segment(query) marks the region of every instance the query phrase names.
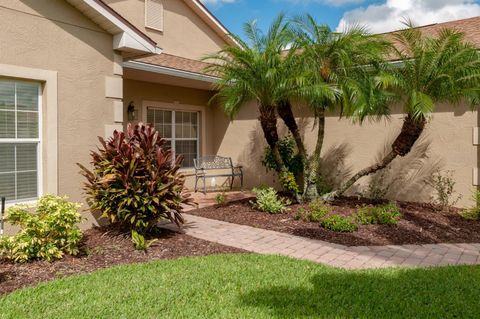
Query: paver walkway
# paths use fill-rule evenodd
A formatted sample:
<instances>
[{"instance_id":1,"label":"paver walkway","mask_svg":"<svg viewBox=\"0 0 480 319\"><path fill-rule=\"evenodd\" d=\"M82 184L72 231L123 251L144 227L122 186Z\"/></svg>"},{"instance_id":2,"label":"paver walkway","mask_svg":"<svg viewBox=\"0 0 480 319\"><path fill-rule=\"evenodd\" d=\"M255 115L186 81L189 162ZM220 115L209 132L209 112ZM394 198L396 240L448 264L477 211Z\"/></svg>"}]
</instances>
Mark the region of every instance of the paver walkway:
<instances>
[{"instance_id":1,"label":"paver walkway","mask_svg":"<svg viewBox=\"0 0 480 319\"><path fill-rule=\"evenodd\" d=\"M276 254L308 260L336 267L351 269L381 268L397 266L406 267L420 267L471 264L480 264L480 244L437 244L413 245L363 246L349 247L318 240L301 237L288 234L241 225L185 214L186 222L184 232L191 236L225 245L234 247L257 253L268 254ZM197 193L194 198L203 207L213 205L215 194L201 195ZM229 201L251 196L250 193L227 193L227 200Z\"/></svg>"},{"instance_id":2,"label":"paver walkway","mask_svg":"<svg viewBox=\"0 0 480 319\"><path fill-rule=\"evenodd\" d=\"M480 244L441 244L409 245L361 246L350 247L273 231L241 225L185 214L187 222L184 227L185 233L191 236L225 245L234 247L257 253L268 254L276 254L309 260L336 267L352 269L382 268L396 266L410 267L423 266L436 266L470 264L480 264Z\"/></svg>"}]
</instances>

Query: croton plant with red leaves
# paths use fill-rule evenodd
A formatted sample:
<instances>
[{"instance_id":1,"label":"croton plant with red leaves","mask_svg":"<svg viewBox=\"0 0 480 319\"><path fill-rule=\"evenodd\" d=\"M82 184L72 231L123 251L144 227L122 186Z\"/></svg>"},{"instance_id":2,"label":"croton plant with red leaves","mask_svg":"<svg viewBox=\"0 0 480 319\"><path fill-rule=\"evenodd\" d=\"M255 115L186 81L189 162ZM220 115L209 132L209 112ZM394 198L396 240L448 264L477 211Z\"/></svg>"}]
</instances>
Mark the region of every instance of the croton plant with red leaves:
<instances>
[{"instance_id":1,"label":"croton plant with red leaves","mask_svg":"<svg viewBox=\"0 0 480 319\"><path fill-rule=\"evenodd\" d=\"M125 133L116 131L108 140L98 137L101 145L97 151L91 151L93 169L89 170L80 163L81 173L86 179L84 186L90 208L94 211L98 211L113 224L117 224L145 235L161 220L167 219L179 226L184 222L182 214L182 204L193 204L192 200L186 192L184 187L185 177L179 171L184 157L180 156L174 159L171 149L166 147L166 142L152 126L140 123L134 126L129 124Z\"/></svg>"}]
</instances>

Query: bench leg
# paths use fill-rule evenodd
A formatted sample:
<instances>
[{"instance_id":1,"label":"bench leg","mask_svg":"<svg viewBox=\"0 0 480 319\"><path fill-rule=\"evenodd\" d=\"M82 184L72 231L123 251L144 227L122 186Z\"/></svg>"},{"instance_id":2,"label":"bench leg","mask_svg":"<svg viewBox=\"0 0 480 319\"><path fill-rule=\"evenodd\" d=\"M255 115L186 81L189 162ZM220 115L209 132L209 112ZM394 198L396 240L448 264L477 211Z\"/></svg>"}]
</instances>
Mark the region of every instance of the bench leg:
<instances>
[{"instance_id":1,"label":"bench leg","mask_svg":"<svg viewBox=\"0 0 480 319\"><path fill-rule=\"evenodd\" d=\"M234 176L231 176L230 183L230 190L233 190Z\"/></svg>"},{"instance_id":2,"label":"bench leg","mask_svg":"<svg viewBox=\"0 0 480 319\"><path fill-rule=\"evenodd\" d=\"M195 180L195 184L194 191L196 194L197 190L198 178L196 175Z\"/></svg>"},{"instance_id":3,"label":"bench leg","mask_svg":"<svg viewBox=\"0 0 480 319\"><path fill-rule=\"evenodd\" d=\"M241 191L243 191L243 185L244 181L243 174L240 175L241 185Z\"/></svg>"},{"instance_id":4,"label":"bench leg","mask_svg":"<svg viewBox=\"0 0 480 319\"><path fill-rule=\"evenodd\" d=\"M206 195L207 194L206 187L206 177L203 177L203 182L204 194Z\"/></svg>"}]
</instances>

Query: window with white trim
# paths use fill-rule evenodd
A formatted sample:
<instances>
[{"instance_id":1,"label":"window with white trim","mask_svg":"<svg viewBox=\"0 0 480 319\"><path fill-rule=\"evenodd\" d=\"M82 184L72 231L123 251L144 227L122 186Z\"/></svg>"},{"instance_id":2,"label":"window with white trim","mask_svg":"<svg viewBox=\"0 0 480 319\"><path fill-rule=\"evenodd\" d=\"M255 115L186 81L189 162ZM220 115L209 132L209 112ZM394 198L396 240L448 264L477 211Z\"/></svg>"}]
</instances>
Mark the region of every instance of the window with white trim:
<instances>
[{"instance_id":1,"label":"window with white trim","mask_svg":"<svg viewBox=\"0 0 480 319\"><path fill-rule=\"evenodd\" d=\"M184 155L183 167L193 167L194 165L193 160L199 157L199 126L200 113L195 111L185 111L167 110L159 108L147 107L147 122L154 125L155 128L159 131L160 135L168 141L167 145L171 148L175 155Z\"/></svg>"},{"instance_id":2,"label":"window with white trim","mask_svg":"<svg viewBox=\"0 0 480 319\"><path fill-rule=\"evenodd\" d=\"M41 92L39 83L0 79L0 196L5 196L8 202L26 201L38 198L39 194L39 171L40 133Z\"/></svg>"},{"instance_id":3,"label":"window with white trim","mask_svg":"<svg viewBox=\"0 0 480 319\"><path fill-rule=\"evenodd\" d=\"M145 26L154 30L163 31L164 24L163 21L164 19L163 0L145 0Z\"/></svg>"}]
</instances>

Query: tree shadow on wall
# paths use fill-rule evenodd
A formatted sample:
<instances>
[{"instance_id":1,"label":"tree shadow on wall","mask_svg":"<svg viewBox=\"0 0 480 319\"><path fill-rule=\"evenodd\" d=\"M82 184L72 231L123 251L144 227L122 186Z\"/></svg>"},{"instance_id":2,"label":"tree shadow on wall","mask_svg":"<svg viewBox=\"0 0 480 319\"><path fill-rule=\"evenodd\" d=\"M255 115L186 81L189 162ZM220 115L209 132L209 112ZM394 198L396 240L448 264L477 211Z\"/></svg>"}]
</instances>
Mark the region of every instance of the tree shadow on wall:
<instances>
[{"instance_id":1,"label":"tree shadow on wall","mask_svg":"<svg viewBox=\"0 0 480 319\"><path fill-rule=\"evenodd\" d=\"M370 177L367 185L360 186L361 192L369 197L381 197L392 200L413 201L429 201L433 190L432 186L435 173L440 171L444 165L442 159L433 157L430 150L431 141L427 135L423 135L415 144L411 152L405 156L396 158L387 168L374 174ZM390 136L386 142L384 148L378 152L375 160L378 161L391 150L391 144L396 136Z\"/></svg>"}]
</instances>

